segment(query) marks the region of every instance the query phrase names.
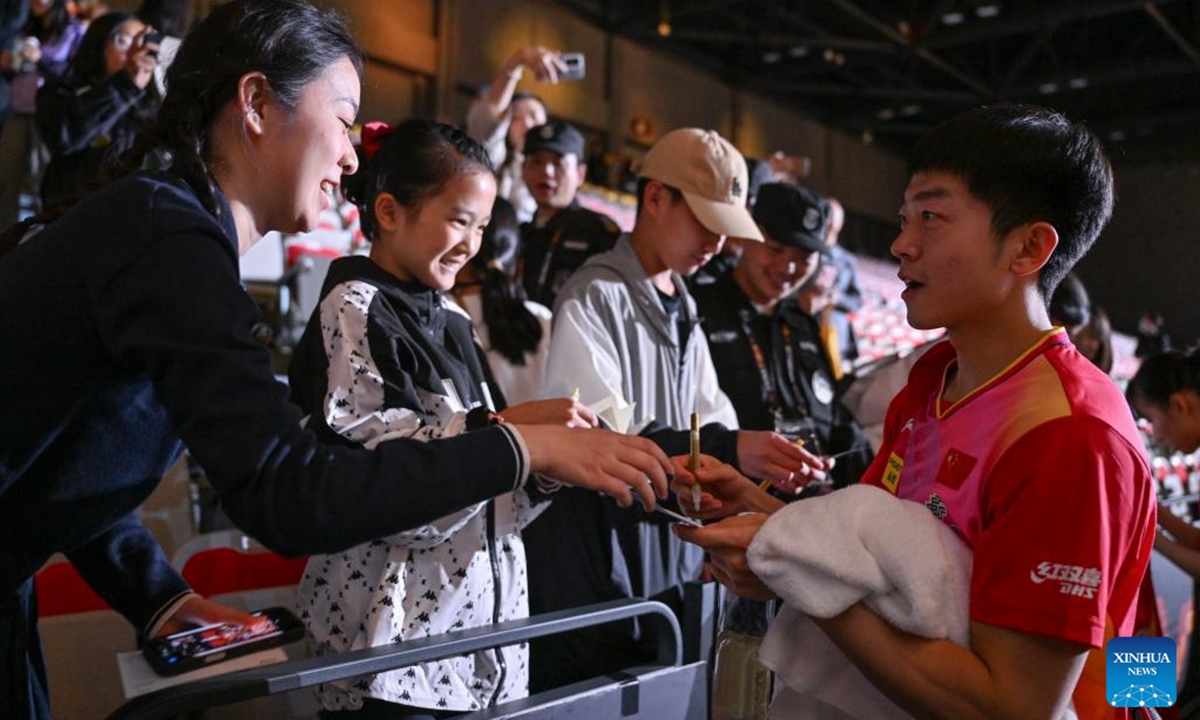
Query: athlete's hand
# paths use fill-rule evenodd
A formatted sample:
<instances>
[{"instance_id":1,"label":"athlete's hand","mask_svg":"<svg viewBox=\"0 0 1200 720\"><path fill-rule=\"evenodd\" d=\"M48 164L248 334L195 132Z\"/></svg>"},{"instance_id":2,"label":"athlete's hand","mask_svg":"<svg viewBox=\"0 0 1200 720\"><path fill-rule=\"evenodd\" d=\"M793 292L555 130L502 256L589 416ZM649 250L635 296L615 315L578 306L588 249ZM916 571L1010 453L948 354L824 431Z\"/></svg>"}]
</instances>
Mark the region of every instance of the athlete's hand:
<instances>
[{"instance_id":1,"label":"athlete's hand","mask_svg":"<svg viewBox=\"0 0 1200 720\"><path fill-rule=\"evenodd\" d=\"M765 514L755 513L734 516L699 528L680 524L672 527L675 533L683 540L694 544L706 550L710 556L708 566L716 580L727 587L741 597L760 600L768 600L777 597L750 569L746 556L747 549L769 516Z\"/></svg>"},{"instance_id":2,"label":"athlete's hand","mask_svg":"<svg viewBox=\"0 0 1200 720\"><path fill-rule=\"evenodd\" d=\"M708 455L701 454L699 471L694 475L689 469L689 455L673 456L671 460L675 468L675 478L671 486L672 491L681 498L680 506L684 513L704 520L721 518L743 512L772 512L783 504L762 490L750 479L738 472L736 468ZM698 511L690 501L692 488L698 481L701 488L701 504Z\"/></svg>"}]
</instances>

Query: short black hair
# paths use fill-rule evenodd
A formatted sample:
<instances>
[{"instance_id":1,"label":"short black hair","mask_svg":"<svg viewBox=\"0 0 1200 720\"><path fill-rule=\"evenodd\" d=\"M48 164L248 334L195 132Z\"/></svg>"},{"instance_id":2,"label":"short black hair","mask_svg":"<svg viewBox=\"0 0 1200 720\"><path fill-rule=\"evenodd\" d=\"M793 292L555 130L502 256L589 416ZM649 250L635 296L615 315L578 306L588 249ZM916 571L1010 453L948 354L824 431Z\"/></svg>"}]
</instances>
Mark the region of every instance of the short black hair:
<instances>
[{"instance_id":1,"label":"short black hair","mask_svg":"<svg viewBox=\"0 0 1200 720\"><path fill-rule=\"evenodd\" d=\"M1000 105L975 108L940 124L917 144L908 162L909 177L924 172L947 172L960 178L974 196L991 206L991 226L997 237L1003 237L1022 224L1041 221L1054 225L1060 242L1041 272L1038 287L1044 299L1049 299L1062 279L1094 243L1111 216L1114 195L1112 168L1098 138L1083 125L1074 123L1058 112L1032 105Z\"/></svg>"}]
</instances>

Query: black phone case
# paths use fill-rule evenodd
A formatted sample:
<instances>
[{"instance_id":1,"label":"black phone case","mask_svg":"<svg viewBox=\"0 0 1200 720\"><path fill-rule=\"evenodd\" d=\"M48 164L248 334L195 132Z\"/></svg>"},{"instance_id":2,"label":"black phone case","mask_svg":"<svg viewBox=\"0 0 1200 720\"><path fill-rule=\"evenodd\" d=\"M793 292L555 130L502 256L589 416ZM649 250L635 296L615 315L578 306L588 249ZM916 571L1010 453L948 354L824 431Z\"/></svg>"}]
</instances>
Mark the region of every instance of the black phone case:
<instances>
[{"instance_id":1,"label":"black phone case","mask_svg":"<svg viewBox=\"0 0 1200 720\"><path fill-rule=\"evenodd\" d=\"M170 661L173 654L166 636L152 639L143 645L142 652L144 657L157 674L164 676L174 676L212 665L227 660L268 649L292 643L303 638L305 634L304 626L294 614L282 607L274 607L254 612L268 617L275 621L281 632L276 635L268 636L206 655L196 656L180 656L175 653L176 660Z\"/></svg>"}]
</instances>

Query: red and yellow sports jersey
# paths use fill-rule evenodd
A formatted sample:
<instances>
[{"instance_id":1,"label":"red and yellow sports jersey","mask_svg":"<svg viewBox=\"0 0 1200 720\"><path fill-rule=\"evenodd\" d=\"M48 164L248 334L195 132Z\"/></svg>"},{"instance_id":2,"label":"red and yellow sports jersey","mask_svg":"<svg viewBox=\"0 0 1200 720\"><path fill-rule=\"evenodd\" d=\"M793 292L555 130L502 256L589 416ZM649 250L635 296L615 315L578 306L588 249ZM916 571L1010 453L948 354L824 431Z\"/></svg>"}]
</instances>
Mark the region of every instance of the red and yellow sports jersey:
<instances>
[{"instance_id":1,"label":"red and yellow sports jersey","mask_svg":"<svg viewBox=\"0 0 1200 720\"><path fill-rule=\"evenodd\" d=\"M1152 550L1156 508L1150 475L1131 412L1114 383L1076 351L1061 328L1049 332L994 378L953 404L941 399L957 357L949 341L934 347L913 367L908 383L889 406L881 449L862 480L924 505L962 536L974 551L970 613L975 622L1087 644L1095 648L1076 689L1074 701L1081 719L1125 717L1125 711L1112 708L1105 702L1103 645L1111 636L1132 634L1137 596Z\"/></svg>"}]
</instances>

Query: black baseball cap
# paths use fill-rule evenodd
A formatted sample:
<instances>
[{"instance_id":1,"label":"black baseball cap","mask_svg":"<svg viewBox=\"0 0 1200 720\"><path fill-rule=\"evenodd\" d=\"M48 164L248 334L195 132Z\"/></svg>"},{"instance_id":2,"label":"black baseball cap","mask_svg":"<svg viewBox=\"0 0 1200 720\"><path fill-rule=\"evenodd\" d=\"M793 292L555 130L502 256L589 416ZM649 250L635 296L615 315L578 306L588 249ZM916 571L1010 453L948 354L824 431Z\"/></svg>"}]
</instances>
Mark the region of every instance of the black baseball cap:
<instances>
[{"instance_id":1,"label":"black baseball cap","mask_svg":"<svg viewBox=\"0 0 1200 720\"><path fill-rule=\"evenodd\" d=\"M828 254L829 250L825 242L825 235L830 215L829 204L823 197L805 187L796 184L775 182L763 184L759 189L752 215L766 236L783 245Z\"/></svg>"},{"instance_id":2,"label":"black baseball cap","mask_svg":"<svg viewBox=\"0 0 1200 720\"><path fill-rule=\"evenodd\" d=\"M576 129L568 123L558 120L550 120L544 124L530 128L526 134L524 149L524 154L529 155L542 150L548 150L562 155L573 154L582 162L585 154L585 141L583 135Z\"/></svg>"}]
</instances>

